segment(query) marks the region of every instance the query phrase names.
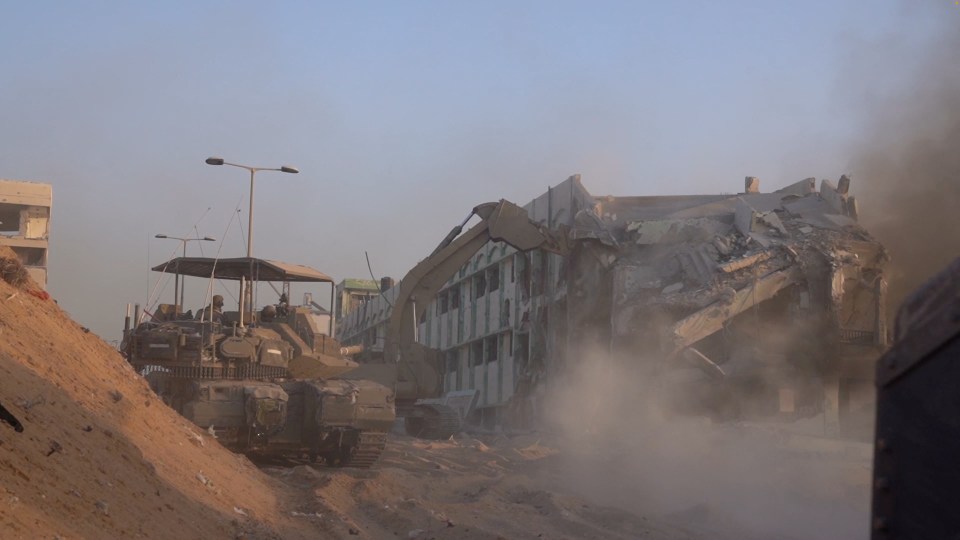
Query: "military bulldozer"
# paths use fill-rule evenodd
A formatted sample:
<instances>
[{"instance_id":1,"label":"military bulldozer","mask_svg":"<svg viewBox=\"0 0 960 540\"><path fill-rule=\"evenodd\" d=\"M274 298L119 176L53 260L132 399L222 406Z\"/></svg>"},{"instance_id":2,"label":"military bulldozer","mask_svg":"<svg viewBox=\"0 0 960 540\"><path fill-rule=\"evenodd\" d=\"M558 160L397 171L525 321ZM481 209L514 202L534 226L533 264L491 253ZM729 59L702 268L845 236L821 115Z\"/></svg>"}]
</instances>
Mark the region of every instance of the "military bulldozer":
<instances>
[{"instance_id":1,"label":"military bulldozer","mask_svg":"<svg viewBox=\"0 0 960 540\"><path fill-rule=\"evenodd\" d=\"M309 267L255 258L216 259L212 258L176 258L152 269L160 272L211 279L241 281L241 290L251 291L253 283L283 282L285 289L277 305L268 305L256 312L245 305L244 299L254 297L241 291L238 311L221 311L214 301L194 316L192 312L182 313L177 305L161 305L152 313L139 314L132 326L128 316L121 350L133 367L147 378L153 390L171 407L198 426L215 435L224 446L241 453L274 457L307 456L324 459L329 465L369 467L376 461L385 446L386 434L395 419L394 390L369 380L341 378L357 366L332 336L333 323L329 314L319 313L316 305L292 306L286 302L289 282L331 283L330 277Z\"/></svg>"},{"instance_id":2,"label":"military bulldozer","mask_svg":"<svg viewBox=\"0 0 960 540\"><path fill-rule=\"evenodd\" d=\"M474 207L464 221L452 229L429 256L422 260L404 276L396 288L388 293L392 300L386 304L387 314L382 347L371 346L367 339L371 332L377 333L377 321L361 321L355 312L344 321L344 342L363 349L357 356L360 367L344 376L373 380L395 389L398 413L404 420L405 428L409 435L427 439L445 439L461 430L463 418L443 394L443 367L439 351L418 342L418 318L434 299L447 281L489 241L501 241L522 252L537 249L563 254L568 250L563 235L555 235L530 219L526 210L506 200L485 203ZM465 224L475 215L480 221L464 233Z\"/></svg>"}]
</instances>

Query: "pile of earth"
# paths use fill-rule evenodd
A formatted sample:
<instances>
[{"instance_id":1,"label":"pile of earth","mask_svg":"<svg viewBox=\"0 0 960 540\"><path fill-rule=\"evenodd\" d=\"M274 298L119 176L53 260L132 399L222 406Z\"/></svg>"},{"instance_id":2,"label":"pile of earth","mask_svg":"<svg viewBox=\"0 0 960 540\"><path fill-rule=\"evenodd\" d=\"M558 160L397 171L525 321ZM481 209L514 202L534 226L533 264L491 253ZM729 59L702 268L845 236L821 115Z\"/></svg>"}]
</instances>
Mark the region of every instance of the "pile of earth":
<instances>
[{"instance_id":1,"label":"pile of earth","mask_svg":"<svg viewBox=\"0 0 960 540\"><path fill-rule=\"evenodd\" d=\"M294 520L284 508L292 496L287 487L264 474L244 457L231 453L169 409L111 346L73 321L47 294L28 279L0 280L0 402L24 427L19 433L9 423L0 423L0 538L297 538L315 536L317 530L300 520ZM16 256L5 247L0 248L0 261L14 261ZM4 277L13 278L17 272L4 272Z\"/></svg>"}]
</instances>

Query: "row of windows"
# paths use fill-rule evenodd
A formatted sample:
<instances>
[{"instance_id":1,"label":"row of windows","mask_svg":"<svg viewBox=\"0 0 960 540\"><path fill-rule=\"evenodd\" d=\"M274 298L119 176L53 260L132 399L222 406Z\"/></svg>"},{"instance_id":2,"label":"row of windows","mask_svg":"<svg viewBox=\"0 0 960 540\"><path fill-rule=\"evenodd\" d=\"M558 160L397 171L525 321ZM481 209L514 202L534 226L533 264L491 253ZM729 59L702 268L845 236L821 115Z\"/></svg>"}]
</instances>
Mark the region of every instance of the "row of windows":
<instances>
[{"instance_id":1,"label":"row of windows","mask_svg":"<svg viewBox=\"0 0 960 540\"><path fill-rule=\"evenodd\" d=\"M437 315L442 314L460 307L461 299L461 288L466 287L471 300L477 300L489 292L497 291L500 287L500 264L495 264L484 270L479 272L472 277L439 293L436 303ZM514 282L513 264L510 264L510 283Z\"/></svg>"},{"instance_id":2,"label":"row of windows","mask_svg":"<svg viewBox=\"0 0 960 540\"><path fill-rule=\"evenodd\" d=\"M475 301L489 292L499 290L501 282L501 267L499 262L471 276L470 276L440 292L435 302L436 306L434 313L438 316L460 308L464 302ZM520 286L520 298L524 300L530 297L544 294L546 289L545 282L548 277L548 255L538 250L526 253L517 253L502 262L503 274L509 273L509 282L513 283L519 280ZM512 314L510 299L506 297L498 310L493 308L491 324L504 329L510 327ZM438 341L437 345L442 348L451 346L459 340L456 336L462 332L464 328L455 328L453 333L440 334L446 338ZM479 355L475 353L471 359L471 366L488 360L478 361ZM420 324L426 323L428 309L420 314ZM563 269L562 264L559 270L562 275ZM430 329L426 337L430 337Z\"/></svg>"},{"instance_id":3,"label":"row of windows","mask_svg":"<svg viewBox=\"0 0 960 540\"><path fill-rule=\"evenodd\" d=\"M512 332L508 331L503 333L482 338L455 349L447 351L445 357L446 373L458 371L460 364L461 352L467 355L468 365L473 367L496 361L500 358L501 351L505 354L511 351L513 346L513 339Z\"/></svg>"}]
</instances>

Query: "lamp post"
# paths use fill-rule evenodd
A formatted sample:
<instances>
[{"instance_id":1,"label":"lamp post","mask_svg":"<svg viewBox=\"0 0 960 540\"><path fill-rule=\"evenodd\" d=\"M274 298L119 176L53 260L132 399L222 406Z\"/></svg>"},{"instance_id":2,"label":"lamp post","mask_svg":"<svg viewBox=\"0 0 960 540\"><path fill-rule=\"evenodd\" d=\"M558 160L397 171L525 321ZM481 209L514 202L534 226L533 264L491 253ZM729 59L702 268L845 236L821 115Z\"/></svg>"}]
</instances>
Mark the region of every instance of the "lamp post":
<instances>
[{"instance_id":1,"label":"lamp post","mask_svg":"<svg viewBox=\"0 0 960 540\"><path fill-rule=\"evenodd\" d=\"M172 239L180 241L182 246L183 258L186 258L186 250L187 242L192 241L216 241L215 238L208 236L201 238L196 237L192 238L175 237L162 234L156 234L154 238L163 239ZM183 305L184 299L184 291L185 287L181 287L179 281L179 263L178 261L177 270L175 277L175 310L178 314ZM179 304L176 304L176 298L178 289L179 291Z\"/></svg>"},{"instance_id":2,"label":"lamp post","mask_svg":"<svg viewBox=\"0 0 960 540\"><path fill-rule=\"evenodd\" d=\"M223 158L215 157L209 157L204 161L209 165L228 165L244 169L250 171L250 187L248 221L247 258L250 260L253 256L252 246L253 242L253 224L254 190L255 174L259 171L276 171L294 174L300 173L298 169L290 166L282 166L278 168L255 167L227 162ZM245 285L242 279L241 284L240 325L243 327L245 304L248 310L253 308L253 291L251 285ZM253 263L251 259L250 264L252 269Z\"/></svg>"},{"instance_id":3,"label":"lamp post","mask_svg":"<svg viewBox=\"0 0 960 540\"><path fill-rule=\"evenodd\" d=\"M250 193L249 198L247 255L248 259L252 257L253 228L254 185L255 179L255 173L259 171L278 171L286 173L296 174L300 171L294 167L286 166L282 166L279 168L254 167L227 162L223 158L215 157L209 157L204 161L209 165L228 165L242 168L250 172Z\"/></svg>"}]
</instances>

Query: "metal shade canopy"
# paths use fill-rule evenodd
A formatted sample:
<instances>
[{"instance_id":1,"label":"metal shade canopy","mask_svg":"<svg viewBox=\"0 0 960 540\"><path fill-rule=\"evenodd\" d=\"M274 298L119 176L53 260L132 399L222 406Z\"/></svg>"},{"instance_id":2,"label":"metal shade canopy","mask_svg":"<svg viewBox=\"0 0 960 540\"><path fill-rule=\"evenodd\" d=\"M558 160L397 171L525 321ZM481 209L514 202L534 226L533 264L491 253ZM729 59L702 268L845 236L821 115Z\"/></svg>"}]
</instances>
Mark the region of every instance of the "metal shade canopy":
<instances>
[{"instance_id":1,"label":"metal shade canopy","mask_svg":"<svg viewBox=\"0 0 960 540\"><path fill-rule=\"evenodd\" d=\"M202 257L177 257L152 268L153 272L176 273L186 276L232 280L266 281L283 282L334 282L330 276L307 266L263 259L242 257L238 258L218 259Z\"/></svg>"}]
</instances>

